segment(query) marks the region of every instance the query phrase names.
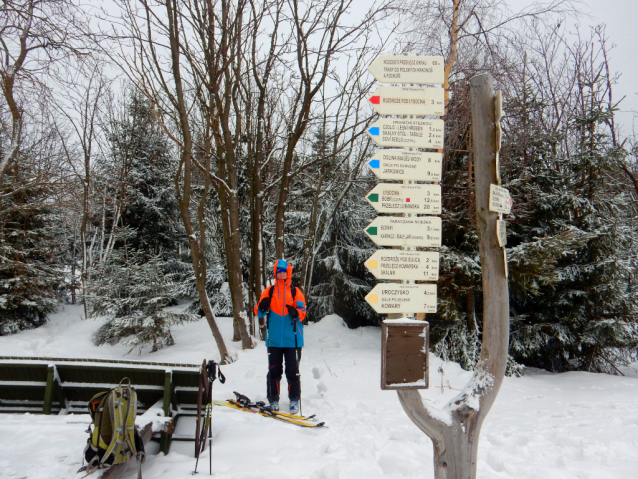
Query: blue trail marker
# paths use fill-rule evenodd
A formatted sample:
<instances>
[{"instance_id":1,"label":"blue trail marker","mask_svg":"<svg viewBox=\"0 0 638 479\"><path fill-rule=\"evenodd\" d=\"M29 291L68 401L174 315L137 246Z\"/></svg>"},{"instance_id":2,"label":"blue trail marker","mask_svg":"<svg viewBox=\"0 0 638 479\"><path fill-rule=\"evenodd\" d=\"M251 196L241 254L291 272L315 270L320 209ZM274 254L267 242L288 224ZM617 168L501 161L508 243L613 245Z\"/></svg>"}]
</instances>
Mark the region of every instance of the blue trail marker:
<instances>
[{"instance_id":1,"label":"blue trail marker","mask_svg":"<svg viewBox=\"0 0 638 479\"><path fill-rule=\"evenodd\" d=\"M441 182L442 173L442 154L437 152L430 152L412 151L397 149L381 149L372 156L367 163L369 167L376 176L382 179L425 181Z\"/></svg>"}]
</instances>

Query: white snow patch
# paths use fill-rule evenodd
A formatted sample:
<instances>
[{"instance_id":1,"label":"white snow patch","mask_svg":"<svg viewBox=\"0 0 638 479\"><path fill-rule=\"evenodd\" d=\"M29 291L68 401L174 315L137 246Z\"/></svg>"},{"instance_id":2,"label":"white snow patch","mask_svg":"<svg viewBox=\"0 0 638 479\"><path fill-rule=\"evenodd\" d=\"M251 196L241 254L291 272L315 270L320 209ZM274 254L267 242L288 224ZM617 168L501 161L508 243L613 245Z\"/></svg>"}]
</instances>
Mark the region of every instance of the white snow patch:
<instances>
[{"instance_id":1,"label":"white snow patch","mask_svg":"<svg viewBox=\"0 0 638 479\"><path fill-rule=\"evenodd\" d=\"M306 327L301 369L304 414L314 414L330 428L308 430L220 406L213 409L212 465L214 479L354 479L433 478L432 442L409 420L394 392L380 390L380 328L348 329L342 319L334 315ZM638 466L638 378L585 373L552 374L531 368L523 378L506 378L481 431L477 475L482 479L634 479ZM9 356L121 359L200 365L203 359L220 359L206 320L182 325L174 329L175 345L152 354L144 349L140 355L126 356L127 348L122 345L95 347L89 338L103 321L81 320L82 306L67 306L40 328L0 338L0 355ZM56 479L77 477L87 436L88 415L47 416L27 414L0 414L0 478ZM235 352L238 361L222 368L227 384L214 383L213 398L222 400L233 397L232 391L239 391L254 400L265 400L266 350L261 341L254 350ZM473 374L430 355L430 389L419 390L425 407L445 423L445 406L463 391ZM174 442L169 455L156 454L157 444L151 445L143 470L144 479L190 479L195 464L192 442ZM182 418L174 434L185 436L194 435L194 420ZM217 318L228 346L232 344L232 318ZM208 476L208 450L199 458L198 475ZM137 473L133 467L121 479L134 479ZM156 415L153 420L159 428L164 417ZM289 401L283 396L280 404L285 411Z\"/></svg>"}]
</instances>

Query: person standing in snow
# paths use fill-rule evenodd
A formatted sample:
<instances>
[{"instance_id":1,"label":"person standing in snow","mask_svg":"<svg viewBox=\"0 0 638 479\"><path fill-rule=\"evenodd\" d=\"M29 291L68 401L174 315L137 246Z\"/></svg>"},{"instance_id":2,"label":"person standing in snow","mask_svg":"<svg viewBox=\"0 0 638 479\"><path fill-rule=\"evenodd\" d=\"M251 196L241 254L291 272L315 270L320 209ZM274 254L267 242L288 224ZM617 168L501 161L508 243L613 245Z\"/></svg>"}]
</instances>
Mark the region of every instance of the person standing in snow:
<instances>
[{"instance_id":1,"label":"person standing in snow","mask_svg":"<svg viewBox=\"0 0 638 479\"><path fill-rule=\"evenodd\" d=\"M292 266L282 259L277 259L274 266L275 283L263 291L258 304L255 308L255 313L260 318L266 317L266 343L268 354L267 397L273 410L279 411L280 383L285 359L285 373L288 385L289 406L291 414L297 414L299 410L301 390L299 366L303 344L303 323L306 313L305 297L301 291L292 284Z\"/></svg>"}]
</instances>

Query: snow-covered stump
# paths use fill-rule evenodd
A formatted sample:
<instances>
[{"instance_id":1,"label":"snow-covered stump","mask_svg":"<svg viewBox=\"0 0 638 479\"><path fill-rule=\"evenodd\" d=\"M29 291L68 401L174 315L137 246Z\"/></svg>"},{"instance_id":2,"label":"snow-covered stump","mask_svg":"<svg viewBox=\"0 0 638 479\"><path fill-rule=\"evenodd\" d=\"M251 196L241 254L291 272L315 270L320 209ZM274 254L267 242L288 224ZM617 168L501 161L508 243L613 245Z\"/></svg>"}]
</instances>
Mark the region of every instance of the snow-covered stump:
<instances>
[{"instance_id":1,"label":"snow-covered stump","mask_svg":"<svg viewBox=\"0 0 638 479\"><path fill-rule=\"evenodd\" d=\"M471 86L473 153L475 169L476 214L484 300L482 345L481 356L471 379L462 392L448 403L442 410L425 405L418 390L403 390L397 391L401 404L409 417L433 442L435 479L475 479L480 428L497 395L504 376L508 353L509 331L509 304L505 257L497 237L497 221L500 215L490 211L488 207L490 184L499 184L496 157L495 101L492 75L484 74L473 77L470 82Z\"/></svg>"}]
</instances>

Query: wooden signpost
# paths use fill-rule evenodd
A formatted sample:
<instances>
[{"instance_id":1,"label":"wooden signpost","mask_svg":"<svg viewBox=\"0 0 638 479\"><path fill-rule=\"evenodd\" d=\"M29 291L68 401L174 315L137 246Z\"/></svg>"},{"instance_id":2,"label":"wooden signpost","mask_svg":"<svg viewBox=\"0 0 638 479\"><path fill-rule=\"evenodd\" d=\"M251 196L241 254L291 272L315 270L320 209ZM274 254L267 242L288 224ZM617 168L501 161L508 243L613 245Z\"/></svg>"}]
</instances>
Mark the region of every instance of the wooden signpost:
<instances>
[{"instance_id":1,"label":"wooden signpost","mask_svg":"<svg viewBox=\"0 0 638 479\"><path fill-rule=\"evenodd\" d=\"M381 149L369 160L368 165L375 175L381 179L412 181L428 181L437 182L441 181L442 173L442 154L437 152L425 152L394 149Z\"/></svg>"},{"instance_id":2,"label":"wooden signpost","mask_svg":"<svg viewBox=\"0 0 638 479\"><path fill-rule=\"evenodd\" d=\"M465 479L477 477L477 456L481 427L495 400L503 380L508 358L509 328L509 300L504 230L499 227L500 215L508 212L511 205L509 194L504 188L494 188L499 182L497 162L498 117L500 113L500 100L494 96L492 75L484 74L473 77L470 81L470 92L472 116L472 155L474 163L476 223L482 278L483 303L481 353L470 380L457 396L450 400L441 411L425 403L419 392L410 388L397 390L402 406L414 424L432 439L434 450L434 477L438 479Z\"/></svg>"},{"instance_id":3,"label":"wooden signpost","mask_svg":"<svg viewBox=\"0 0 638 479\"><path fill-rule=\"evenodd\" d=\"M402 213L441 214L441 189L440 185L401 184L389 184L383 183L377 185L368 194L366 198L371 205L377 212L386 213Z\"/></svg>"}]
</instances>

